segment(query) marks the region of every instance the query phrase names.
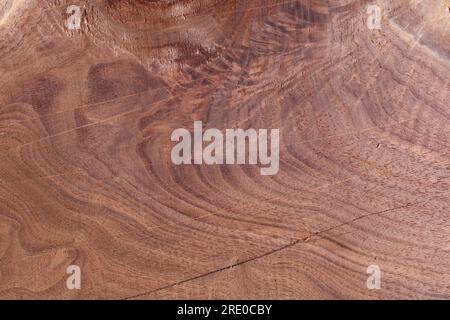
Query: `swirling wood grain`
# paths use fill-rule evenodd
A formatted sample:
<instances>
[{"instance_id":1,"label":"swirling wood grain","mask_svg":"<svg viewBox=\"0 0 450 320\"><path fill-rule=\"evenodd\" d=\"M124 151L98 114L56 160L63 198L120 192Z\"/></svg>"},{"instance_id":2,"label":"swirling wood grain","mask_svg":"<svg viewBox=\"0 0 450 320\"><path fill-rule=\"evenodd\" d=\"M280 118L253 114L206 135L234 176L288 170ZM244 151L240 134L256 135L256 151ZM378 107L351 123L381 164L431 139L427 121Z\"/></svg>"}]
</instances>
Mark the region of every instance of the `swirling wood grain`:
<instances>
[{"instance_id":1,"label":"swirling wood grain","mask_svg":"<svg viewBox=\"0 0 450 320\"><path fill-rule=\"evenodd\" d=\"M450 13L447 1L393 0L226 0L133 1L127 0L64 1L8 0L0 2L0 298L64 299L135 298L450 298L450 104ZM171 132L177 128L192 128L194 120L201 120L206 128L280 128L280 172L274 176L261 176L256 165L175 166L170 160ZM65 27L67 5L76 3L84 9L81 30L68 31ZM82 271L82 290L66 289L66 267L79 264ZM368 4L377 4L382 10L381 30L369 30L366 25ZM382 289L368 291L366 268L373 263L381 267Z\"/></svg>"}]
</instances>

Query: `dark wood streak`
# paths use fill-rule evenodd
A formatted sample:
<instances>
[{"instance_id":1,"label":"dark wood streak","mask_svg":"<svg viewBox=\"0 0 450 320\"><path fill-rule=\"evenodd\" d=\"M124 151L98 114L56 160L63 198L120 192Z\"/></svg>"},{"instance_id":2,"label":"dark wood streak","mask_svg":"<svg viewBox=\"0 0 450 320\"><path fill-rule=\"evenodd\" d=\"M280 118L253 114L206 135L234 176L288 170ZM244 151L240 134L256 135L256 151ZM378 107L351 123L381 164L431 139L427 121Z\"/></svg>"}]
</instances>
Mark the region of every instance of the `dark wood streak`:
<instances>
[{"instance_id":1,"label":"dark wood streak","mask_svg":"<svg viewBox=\"0 0 450 320\"><path fill-rule=\"evenodd\" d=\"M446 1L439 2L395 0L374 2L383 9L382 30L366 29L366 7L375 1L278 0L74 1L85 9L81 31L67 31L64 26L68 1L5 1L0 9L0 253L0 298L62 299L125 298L331 298L449 298L450 130L449 19ZM202 120L205 128L280 128L280 173L271 177L260 176L258 166L174 166L170 158L172 130L183 127L192 130L193 120ZM82 290L66 290L66 268L73 263L82 268ZM382 269L382 290L366 289L366 268L375 263ZM15 15L2 19L12 9Z\"/></svg>"}]
</instances>

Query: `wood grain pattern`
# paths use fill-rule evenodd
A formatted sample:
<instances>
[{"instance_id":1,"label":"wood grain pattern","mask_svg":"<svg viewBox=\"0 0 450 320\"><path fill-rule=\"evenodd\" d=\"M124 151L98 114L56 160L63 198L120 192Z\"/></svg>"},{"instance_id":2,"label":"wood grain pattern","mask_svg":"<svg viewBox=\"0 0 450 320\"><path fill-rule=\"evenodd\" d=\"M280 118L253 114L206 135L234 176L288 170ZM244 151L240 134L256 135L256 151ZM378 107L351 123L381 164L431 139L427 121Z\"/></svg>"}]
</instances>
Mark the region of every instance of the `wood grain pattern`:
<instances>
[{"instance_id":1,"label":"wood grain pattern","mask_svg":"<svg viewBox=\"0 0 450 320\"><path fill-rule=\"evenodd\" d=\"M111 0L78 1L54 0L1 0L0 13L0 299L61 299L270 298L340 298L385 299L450 298L450 82L450 14L448 1L392 0L181 0L177 1ZM280 128L280 172L274 176L261 176L256 165L175 166L170 160L171 132L178 128L192 129L194 120L202 120L205 128ZM84 8L81 29L72 31L65 29L66 7L74 3ZM79 264L82 271L82 290L66 289L66 267ZM376 3L383 11L380 31L366 28L367 5ZM381 266L382 289L368 291L366 268L373 263Z\"/></svg>"}]
</instances>

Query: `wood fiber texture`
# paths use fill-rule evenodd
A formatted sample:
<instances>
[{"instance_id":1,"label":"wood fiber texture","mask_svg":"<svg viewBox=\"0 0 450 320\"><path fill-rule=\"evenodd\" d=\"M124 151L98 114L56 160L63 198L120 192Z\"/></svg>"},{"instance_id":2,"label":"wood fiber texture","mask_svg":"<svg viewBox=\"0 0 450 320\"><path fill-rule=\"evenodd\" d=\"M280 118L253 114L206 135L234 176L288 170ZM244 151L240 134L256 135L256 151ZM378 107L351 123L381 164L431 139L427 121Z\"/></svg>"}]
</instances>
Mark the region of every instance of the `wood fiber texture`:
<instances>
[{"instance_id":1,"label":"wood fiber texture","mask_svg":"<svg viewBox=\"0 0 450 320\"><path fill-rule=\"evenodd\" d=\"M413 299L450 298L450 2L443 0L134 0L55 1L51 0L0 0L0 299L248 299L304 298L309 299ZM262 177L256 165L172 165L170 134L177 128L192 129L194 120L202 120L204 128L280 128L280 169L277 175ZM67 7L74 4L83 8L81 30L66 29ZM81 290L67 290L67 266L81 266ZM382 10L381 29L367 28L367 6L376 4ZM366 269L377 264L381 271L381 290L368 290Z\"/></svg>"}]
</instances>

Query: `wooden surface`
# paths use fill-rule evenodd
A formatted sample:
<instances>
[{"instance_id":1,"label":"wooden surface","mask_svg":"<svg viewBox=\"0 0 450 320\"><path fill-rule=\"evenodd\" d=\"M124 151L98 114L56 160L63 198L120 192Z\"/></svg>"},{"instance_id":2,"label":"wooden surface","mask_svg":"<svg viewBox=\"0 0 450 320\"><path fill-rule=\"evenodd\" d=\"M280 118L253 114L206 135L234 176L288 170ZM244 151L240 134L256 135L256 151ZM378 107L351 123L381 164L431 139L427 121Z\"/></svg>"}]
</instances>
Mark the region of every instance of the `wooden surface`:
<instances>
[{"instance_id":1,"label":"wooden surface","mask_svg":"<svg viewBox=\"0 0 450 320\"><path fill-rule=\"evenodd\" d=\"M74 1L0 0L0 298L62 299L261 298L364 298L450 298L450 12L447 0L284 0ZM205 128L280 128L280 172L273 176L261 176L256 165L175 166L170 160L171 132L177 128L192 128L193 120L202 120ZM81 30L69 31L65 26L67 5L77 4L84 8ZM66 289L66 269L70 264L82 267L81 290ZM382 10L381 30L367 29L367 5L376 3ZM381 268L381 290L368 290L366 268L375 264Z\"/></svg>"}]
</instances>

